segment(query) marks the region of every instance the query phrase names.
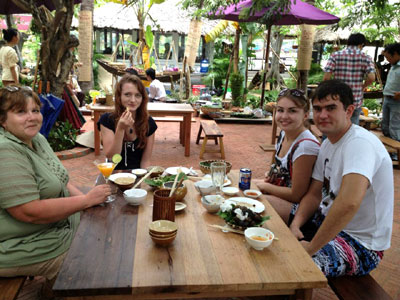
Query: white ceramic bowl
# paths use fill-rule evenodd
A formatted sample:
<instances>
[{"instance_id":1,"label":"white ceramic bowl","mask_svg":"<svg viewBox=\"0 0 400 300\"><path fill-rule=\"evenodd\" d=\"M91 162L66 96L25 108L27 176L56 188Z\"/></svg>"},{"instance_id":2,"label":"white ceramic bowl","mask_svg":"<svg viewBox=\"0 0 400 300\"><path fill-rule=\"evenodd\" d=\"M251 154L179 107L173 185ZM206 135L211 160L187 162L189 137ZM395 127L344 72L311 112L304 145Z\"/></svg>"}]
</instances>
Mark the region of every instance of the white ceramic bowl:
<instances>
[{"instance_id":1,"label":"white ceramic bowl","mask_svg":"<svg viewBox=\"0 0 400 300\"><path fill-rule=\"evenodd\" d=\"M143 189L131 189L124 191L123 195L125 199L129 204L134 205L138 205L142 204L145 200L147 196L147 191Z\"/></svg>"},{"instance_id":2,"label":"white ceramic bowl","mask_svg":"<svg viewBox=\"0 0 400 300\"><path fill-rule=\"evenodd\" d=\"M222 190L223 193L229 196L232 196L236 195L239 191L240 190L236 187L223 187Z\"/></svg>"},{"instance_id":3,"label":"white ceramic bowl","mask_svg":"<svg viewBox=\"0 0 400 300\"><path fill-rule=\"evenodd\" d=\"M207 195L201 198L201 202L204 208L210 213L216 213L220 210L220 206L225 199L221 196L217 195Z\"/></svg>"},{"instance_id":4,"label":"white ceramic bowl","mask_svg":"<svg viewBox=\"0 0 400 300\"><path fill-rule=\"evenodd\" d=\"M262 193L260 191L252 189L248 189L243 192L245 196L251 198L255 199L259 197Z\"/></svg>"},{"instance_id":5,"label":"white ceramic bowl","mask_svg":"<svg viewBox=\"0 0 400 300\"><path fill-rule=\"evenodd\" d=\"M202 181L197 181L194 185L196 189L200 194L205 195L209 195L216 192L216 188L213 184L212 181L204 180L200 180Z\"/></svg>"},{"instance_id":6,"label":"white ceramic bowl","mask_svg":"<svg viewBox=\"0 0 400 300\"><path fill-rule=\"evenodd\" d=\"M146 174L147 172L147 170L146 169L142 169L138 168L140 169L134 169L133 168L132 173L138 177L140 177Z\"/></svg>"},{"instance_id":7,"label":"white ceramic bowl","mask_svg":"<svg viewBox=\"0 0 400 300\"><path fill-rule=\"evenodd\" d=\"M248 242L248 244L256 250L262 250L265 248L270 246L274 238L274 234L270 231L264 228L260 227L249 227L251 228L247 228L244 232L246 241Z\"/></svg>"}]
</instances>

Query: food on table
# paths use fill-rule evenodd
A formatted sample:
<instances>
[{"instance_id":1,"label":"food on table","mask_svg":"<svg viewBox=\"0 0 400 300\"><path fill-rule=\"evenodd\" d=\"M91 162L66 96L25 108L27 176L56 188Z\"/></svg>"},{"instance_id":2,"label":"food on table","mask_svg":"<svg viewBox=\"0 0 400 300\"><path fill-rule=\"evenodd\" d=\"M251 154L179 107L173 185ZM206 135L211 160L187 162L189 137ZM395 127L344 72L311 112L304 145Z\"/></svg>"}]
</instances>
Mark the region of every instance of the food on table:
<instances>
[{"instance_id":1,"label":"food on table","mask_svg":"<svg viewBox=\"0 0 400 300\"><path fill-rule=\"evenodd\" d=\"M272 239L272 236L270 234L266 234L266 236L256 235L251 236L250 238L254 240L261 241L267 241Z\"/></svg>"},{"instance_id":2,"label":"food on table","mask_svg":"<svg viewBox=\"0 0 400 300\"><path fill-rule=\"evenodd\" d=\"M163 186L163 184L169 181L174 181L177 175L170 175L166 176L160 176L152 178L148 178L144 180L145 183L153 187L155 187L159 188ZM187 177L185 174L181 173L180 174L177 180L181 180L180 179L183 175L185 181L186 179L187 181Z\"/></svg>"},{"instance_id":3,"label":"food on table","mask_svg":"<svg viewBox=\"0 0 400 300\"><path fill-rule=\"evenodd\" d=\"M117 164L122 161L122 157L121 155L117 153L118 154L114 154L112 158L112 162L116 164Z\"/></svg>"},{"instance_id":4,"label":"food on table","mask_svg":"<svg viewBox=\"0 0 400 300\"><path fill-rule=\"evenodd\" d=\"M97 165L98 168L104 177L107 178L110 176L114 169L116 165L115 163L101 163Z\"/></svg>"},{"instance_id":5,"label":"food on table","mask_svg":"<svg viewBox=\"0 0 400 300\"><path fill-rule=\"evenodd\" d=\"M224 219L227 224L235 226L244 228L251 227L256 227L261 226L264 222L270 218L269 216L263 216L260 214L253 211L246 206L236 204L236 205L226 202L220 206L221 211L217 214ZM247 202L246 205L250 205Z\"/></svg>"},{"instance_id":6,"label":"food on table","mask_svg":"<svg viewBox=\"0 0 400 300\"><path fill-rule=\"evenodd\" d=\"M114 180L114 182L121 185L125 185L132 184L135 180L134 178L130 177L119 177Z\"/></svg>"},{"instance_id":7,"label":"food on table","mask_svg":"<svg viewBox=\"0 0 400 300\"><path fill-rule=\"evenodd\" d=\"M258 194L254 192L248 192L247 195L250 196L257 196Z\"/></svg>"}]
</instances>

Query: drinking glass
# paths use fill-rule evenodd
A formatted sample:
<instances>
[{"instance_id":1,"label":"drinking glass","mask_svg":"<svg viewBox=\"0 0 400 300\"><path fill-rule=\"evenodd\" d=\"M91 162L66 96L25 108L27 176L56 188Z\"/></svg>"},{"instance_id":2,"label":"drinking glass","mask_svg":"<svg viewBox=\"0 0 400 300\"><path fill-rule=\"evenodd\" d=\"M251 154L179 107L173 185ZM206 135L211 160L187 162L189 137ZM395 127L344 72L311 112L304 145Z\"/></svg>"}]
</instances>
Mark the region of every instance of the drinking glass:
<instances>
[{"instance_id":1,"label":"drinking glass","mask_svg":"<svg viewBox=\"0 0 400 300\"><path fill-rule=\"evenodd\" d=\"M109 177L112 173L117 164L110 162L104 162L98 163L100 162L95 162L96 165L99 170L103 176L107 185L109 182ZM108 203L112 202L116 200L116 196L114 195L109 195L106 200L105 202Z\"/></svg>"},{"instance_id":2,"label":"drinking glass","mask_svg":"<svg viewBox=\"0 0 400 300\"><path fill-rule=\"evenodd\" d=\"M216 193L217 195L221 195L221 190L225 180L226 170L226 163L224 162L212 162L211 165L211 171L212 181L213 183L216 187Z\"/></svg>"}]
</instances>

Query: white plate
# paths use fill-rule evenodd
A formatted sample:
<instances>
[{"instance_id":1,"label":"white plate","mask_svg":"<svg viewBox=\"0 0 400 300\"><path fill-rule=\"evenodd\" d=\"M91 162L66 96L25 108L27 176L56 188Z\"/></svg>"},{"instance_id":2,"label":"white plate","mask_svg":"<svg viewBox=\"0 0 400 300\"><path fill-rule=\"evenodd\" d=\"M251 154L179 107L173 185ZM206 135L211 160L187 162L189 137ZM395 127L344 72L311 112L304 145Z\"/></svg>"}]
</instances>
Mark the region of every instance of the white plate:
<instances>
[{"instance_id":1,"label":"white plate","mask_svg":"<svg viewBox=\"0 0 400 300\"><path fill-rule=\"evenodd\" d=\"M147 172L147 170L146 169L142 169L138 168L139 169L133 169L132 172L134 174L139 177L140 177L146 174Z\"/></svg>"},{"instance_id":2,"label":"white plate","mask_svg":"<svg viewBox=\"0 0 400 300\"><path fill-rule=\"evenodd\" d=\"M185 167L170 167L166 169L165 172L171 175L177 175L178 171L179 168L182 170L180 171L187 175L188 173L189 175L190 170L187 168Z\"/></svg>"},{"instance_id":3,"label":"white plate","mask_svg":"<svg viewBox=\"0 0 400 300\"><path fill-rule=\"evenodd\" d=\"M181 202L176 202L175 205L175 211L179 211L184 210L187 206L187 205Z\"/></svg>"},{"instance_id":4,"label":"white plate","mask_svg":"<svg viewBox=\"0 0 400 300\"><path fill-rule=\"evenodd\" d=\"M265 208L264 204L259 201L250 198L244 197L233 197L226 200L225 199L225 203L231 203L237 205L246 206L251 210L257 213L260 213L264 211L266 209Z\"/></svg>"},{"instance_id":5,"label":"white plate","mask_svg":"<svg viewBox=\"0 0 400 300\"><path fill-rule=\"evenodd\" d=\"M130 177L134 179L135 181L137 177L137 176L133 174L129 173L114 173L116 174L111 174L109 178L110 181L114 182L117 178L126 177Z\"/></svg>"},{"instance_id":6,"label":"white plate","mask_svg":"<svg viewBox=\"0 0 400 300\"><path fill-rule=\"evenodd\" d=\"M228 186L232 183L230 179L227 177L226 176L224 183L223 187L224 186ZM207 174L203 176L203 180L213 181L212 180L212 178L210 174Z\"/></svg>"}]
</instances>

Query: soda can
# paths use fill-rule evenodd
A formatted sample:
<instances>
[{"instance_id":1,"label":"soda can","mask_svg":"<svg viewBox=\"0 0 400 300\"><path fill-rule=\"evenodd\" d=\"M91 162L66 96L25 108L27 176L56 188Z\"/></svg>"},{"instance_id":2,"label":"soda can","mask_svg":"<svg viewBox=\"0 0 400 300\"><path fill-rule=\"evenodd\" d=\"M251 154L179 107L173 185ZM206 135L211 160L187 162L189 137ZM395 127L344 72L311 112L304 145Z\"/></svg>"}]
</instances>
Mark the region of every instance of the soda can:
<instances>
[{"instance_id":1,"label":"soda can","mask_svg":"<svg viewBox=\"0 0 400 300\"><path fill-rule=\"evenodd\" d=\"M242 168L240 169L239 178L239 185L238 183L239 189L244 190L250 189L251 181L251 170L248 168Z\"/></svg>"}]
</instances>

